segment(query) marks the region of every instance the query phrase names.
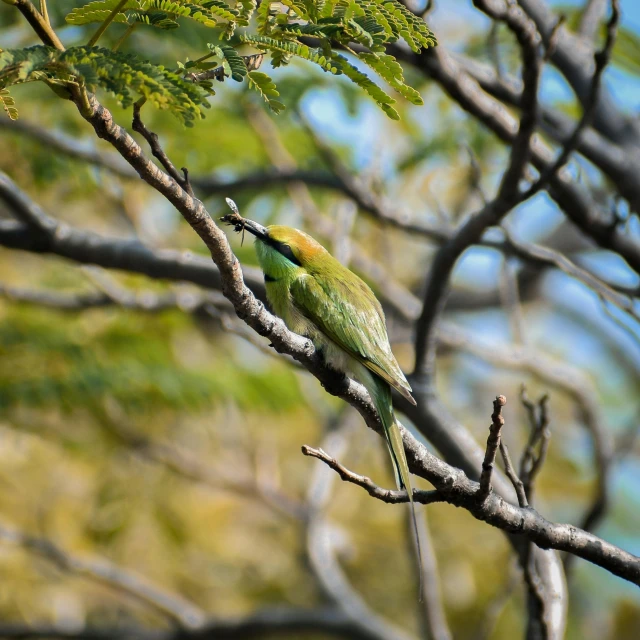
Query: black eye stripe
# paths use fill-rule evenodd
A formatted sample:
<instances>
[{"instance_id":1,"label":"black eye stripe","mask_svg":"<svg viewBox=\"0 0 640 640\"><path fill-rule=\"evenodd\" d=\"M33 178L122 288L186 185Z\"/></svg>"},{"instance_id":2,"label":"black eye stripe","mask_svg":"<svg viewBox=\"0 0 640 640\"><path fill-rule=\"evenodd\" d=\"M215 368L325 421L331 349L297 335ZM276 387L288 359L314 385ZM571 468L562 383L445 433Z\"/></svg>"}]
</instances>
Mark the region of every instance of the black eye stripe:
<instances>
[{"instance_id":1,"label":"black eye stripe","mask_svg":"<svg viewBox=\"0 0 640 640\"><path fill-rule=\"evenodd\" d=\"M291 262L297 266L301 266L300 262L295 256L290 246L284 243L271 239L269 239L268 243Z\"/></svg>"},{"instance_id":2,"label":"black eye stripe","mask_svg":"<svg viewBox=\"0 0 640 640\"><path fill-rule=\"evenodd\" d=\"M293 263L301 267L301 264L295 256L292 251L291 247L285 244L278 244L277 250L285 257Z\"/></svg>"}]
</instances>

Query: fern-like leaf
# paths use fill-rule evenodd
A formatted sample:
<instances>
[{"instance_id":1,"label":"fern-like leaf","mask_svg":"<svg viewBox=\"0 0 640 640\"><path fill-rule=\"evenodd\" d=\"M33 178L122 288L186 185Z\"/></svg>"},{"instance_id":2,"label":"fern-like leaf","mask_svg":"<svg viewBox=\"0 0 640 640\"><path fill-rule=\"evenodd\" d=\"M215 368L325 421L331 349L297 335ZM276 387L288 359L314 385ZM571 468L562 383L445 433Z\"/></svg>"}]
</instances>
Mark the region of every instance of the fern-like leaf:
<instances>
[{"instance_id":1,"label":"fern-like leaf","mask_svg":"<svg viewBox=\"0 0 640 640\"><path fill-rule=\"evenodd\" d=\"M238 0L235 7L238 14L238 24L242 26L247 26L257 7L257 0Z\"/></svg>"},{"instance_id":2,"label":"fern-like leaf","mask_svg":"<svg viewBox=\"0 0 640 640\"><path fill-rule=\"evenodd\" d=\"M359 2L352 0L339 0L335 4L332 16L343 18L345 22L347 22L358 16L364 16L365 14L364 9Z\"/></svg>"},{"instance_id":3,"label":"fern-like leaf","mask_svg":"<svg viewBox=\"0 0 640 640\"><path fill-rule=\"evenodd\" d=\"M4 89L0 89L0 104L2 104L3 109L8 116L12 120L17 120L19 116L18 111L15 105L15 101L6 88Z\"/></svg>"},{"instance_id":4,"label":"fern-like leaf","mask_svg":"<svg viewBox=\"0 0 640 640\"><path fill-rule=\"evenodd\" d=\"M292 56L289 54L279 51L271 51L271 67L276 68L288 65L291 60Z\"/></svg>"},{"instance_id":5,"label":"fern-like leaf","mask_svg":"<svg viewBox=\"0 0 640 640\"><path fill-rule=\"evenodd\" d=\"M96 22L103 22L118 5L120 0L98 0L93 2L90 2L81 7L74 8L64 19L70 24L81 25ZM142 11L142 3L138 0L129 0L120 10L113 20L115 22L128 23L127 19L124 13L129 10Z\"/></svg>"},{"instance_id":6,"label":"fern-like leaf","mask_svg":"<svg viewBox=\"0 0 640 640\"><path fill-rule=\"evenodd\" d=\"M86 85L91 91L100 86L112 93L125 108L134 102L134 94L144 97L158 108L169 110L189 127L196 118L203 117L201 106L208 106L206 95L199 87L163 67L141 59L133 54L125 54L98 47L72 47L64 51L40 45L31 48L0 51L0 89L15 84L39 80L64 86L69 84Z\"/></svg>"},{"instance_id":7,"label":"fern-like leaf","mask_svg":"<svg viewBox=\"0 0 640 640\"><path fill-rule=\"evenodd\" d=\"M260 4L256 12L257 32L261 35L266 35L272 32L275 23L274 14L276 13L272 11L272 3L268 0L263 0Z\"/></svg>"},{"instance_id":8,"label":"fern-like leaf","mask_svg":"<svg viewBox=\"0 0 640 640\"><path fill-rule=\"evenodd\" d=\"M128 0L115 17L113 21L127 23L140 22L166 28L168 23L164 23L157 17L154 21L153 15L160 12L166 16L166 20L171 20L175 22L174 18L188 18L209 27L218 27L222 22L235 23L238 18L238 13L221 0L195 1L187 2L183 0ZM118 4L118 0L99 0L75 9L66 16L67 22L77 25L104 21Z\"/></svg>"},{"instance_id":9,"label":"fern-like leaf","mask_svg":"<svg viewBox=\"0 0 640 640\"><path fill-rule=\"evenodd\" d=\"M401 36L414 52L419 52L421 49L436 45L436 40L434 35L429 29L424 20L416 16L401 3L396 0L375 0L372 14L378 22L390 30L392 37L388 41L394 41Z\"/></svg>"},{"instance_id":10,"label":"fern-like leaf","mask_svg":"<svg viewBox=\"0 0 640 640\"><path fill-rule=\"evenodd\" d=\"M168 30L177 28L180 26L178 22L170 17L169 14L159 11L149 11L145 12L132 12L127 14L127 22L130 24L134 22L143 24L147 24L161 29Z\"/></svg>"},{"instance_id":11,"label":"fern-like leaf","mask_svg":"<svg viewBox=\"0 0 640 640\"><path fill-rule=\"evenodd\" d=\"M314 49L294 40L289 41L285 40L280 40L265 36L254 36L247 34L241 34L241 40L265 51L274 51L299 57L317 64L325 70L336 74L336 67L332 64L331 59L326 57L320 49Z\"/></svg>"},{"instance_id":12,"label":"fern-like leaf","mask_svg":"<svg viewBox=\"0 0 640 640\"><path fill-rule=\"evenodd\" d=\"M375 71L396 91L412 103L416 105L422 105L423 101L420 93L413 88L405 84L402 67L393 56L387 54L365 53L359 53L358 58L362 60Z\"/></svg>"},{"instance_id":13,"label":"fern-like leaf","mask_svg":"<svg viewBox=\"0 0 640 640\"><path fill-rule=\"evenodd\" d=\"M223 71L225 75L230 77L237 82L241 82L247 74L247 68L243 59L234 48L229 45L224 44L214 45L209 43L208 47L222 62Z\"/></svg>"},{"instance_id":14,"label":"fern-like leaf","mask_svg":"<svg viewBox=\"0 0 640 640\"><path fill-rule=\"evenodd\" d=\"M383 111L393 120L399 120L399 114L392 106L396 101L390 96L367 76L350 63L345 57L334 53L332 57L333 62L338 70L363 89L369 96L373 98Z\"/></svg>"},{"instance_id":15,"label":"fern-like leaf","mask_svg":"<svg viewBox=\"0 0 640 640\"><path fill-rule=\"evenodd\" d=\"M292 17L294 17L303 20L309 20L310 18L307 8L304 2L293 0L279 0L279 3L285 6L296 15Z\"/></svg>"},{"instance_id":16,"label":"fern-like leaf","mask_svg":"<svg viewBox=\"0 0 640 640\"><path fill-rule=\"evenodd\" d=\"M262 72L252 71L247 74L250 87L259 93L274 113L278 114L285 109L285 105L273 98L280 96L275 84L268 75Z\"/></svg>"}]
</instances>

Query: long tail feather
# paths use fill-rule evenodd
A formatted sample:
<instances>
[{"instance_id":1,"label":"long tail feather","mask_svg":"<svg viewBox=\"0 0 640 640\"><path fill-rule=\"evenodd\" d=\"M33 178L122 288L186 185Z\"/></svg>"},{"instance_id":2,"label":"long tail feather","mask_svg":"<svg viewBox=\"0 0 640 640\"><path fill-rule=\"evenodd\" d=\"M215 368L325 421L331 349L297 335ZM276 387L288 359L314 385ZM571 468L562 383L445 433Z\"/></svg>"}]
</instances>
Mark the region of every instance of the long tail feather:
<instances>
[{"instance_id":1,"label":"long tail feather","mask_svg":"<svg viewBox=\"0 0 640 640\"><path fill-rule=\"evenodd\" d=\"M384 428L386 438L393 464L395 478L399 489L406 489L409 499L418 557L420 582L420 600L422 600L423 584L422 557L415 505L413 498L411 479L399 425L394 413L392 403L391 390L388 383L372 375L372 387L369 391L376 406Z\"/></svg>"}]
</instances>

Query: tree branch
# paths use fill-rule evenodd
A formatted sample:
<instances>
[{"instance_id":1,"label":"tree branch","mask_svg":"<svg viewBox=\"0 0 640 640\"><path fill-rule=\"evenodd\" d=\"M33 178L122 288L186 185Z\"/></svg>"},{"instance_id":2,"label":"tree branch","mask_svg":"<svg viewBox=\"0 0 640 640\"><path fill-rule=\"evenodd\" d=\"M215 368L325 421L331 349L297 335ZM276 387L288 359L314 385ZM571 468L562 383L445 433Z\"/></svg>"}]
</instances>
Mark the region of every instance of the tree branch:
<instances>
[{"instance_id":1,"label":"tree branch","mask_svg":"<svg viewBox=\"0 0 640 640\"><path fill-rule=\"evenodd\" d=\"M0 538L22 547L26 550L37 554L52 562L62 570L100 582L120 593L133 597L150 606L187 628L192 629L202 626L205 622L205 614L194 604L151 583L143 577L103 559L87 559L72 555L55 544L47 538L37 537L0 525Z\"/></svg>"},{"instance_id":2,"label":"tree branch","mask_svg":"<svg viewBox=\"0 0 640 640\"><path fill-rule=\"evenodd\" d=\"M583 42L580 37L574 35L565 27L560 32L557 44L551 60L567 80L583 104L588 100L591 85L592 67L584 62L591 53L591 44ZM602 91L597 100L594 122L594 126L611 140L623 146L632 143L636 145L640 142L640 129L616 107L609 93ZM546 42L552 31L556 21L554 13L546 3L539 0L519 0L519 4L535 23Z\"/></svg>"},{"instance_id":3,"label":"tree branch","mask_svg":"<svg viewBox=\"0 0 640 640\"><path fill-rule=\"evenodd\" d=\"M249 615L235 618L209 619L199 630L166 630L147 628L125 627L72 630L53 626L0 623L0 638L7 640L45 639L50 640L237 640L291 636L296 638L302 633L320 633L347 640L377 640L376 636L370 634L336 608L299 609L294 608L273 608L259 610Z\"/></svg>"},{"instance_id":4,"label":"tree branch","mask_svg":"<svg viewBox=\"0 0 640 640\"><path fill-rule=\"evenodd\" d=\"M511 5L502 11L495 10L492 4L477 0L475 4L479 6L493 18L503 20L515 34L521 47L523 62L523 110L518 131L514 138L508 167L503 176L496 198L468 220L439 250L431 266L424 296L422 312L416 327L414 377L418 385L417 393L424 393L426 386L431 383L435 368L436 343L435 338L435 326L444 309L451 275L456 263L465 250L478 241L487 227L497 224L517 202L519 181L522 177L530 155L530 143L538 118L537 90L542 66L538 50L537 33L534 26L517 6Z\"/></svg>"},{"instance_id":5,"label":"tree branch","mask_svg":"<svg viewBox=\"0 0 640 640\"><path fill-rule=\"evenodd\" d=\"M434 502L444 502L467 509L474 517L511 533L524 535L541 548L567 551L588 560L633 583L640 586L640 559L595 536L572 525L553 523L547 520L532 508L522 508L509 503L495 493L491 493L483 503L478 503L477 496L479 484L469 479L461 470L453 468L431 454L404 429L402 434L411 470L432 483L436 487L436 491L413 490L414 501L423 504L430 504ZM371 494L385 503L409 502L406 493L369 486L362 476L350 472L346 476L348 481L363 487ZM343 467L322 451L308 447L306 454L318 458L336 470Z\"/></svg>"},{"instance_id":6,"label":"tree branch","mask_svg":"<svg viewBox=\"0 0 640 640\"><path fill-rule=\"evenodd\" d=\"M595 54L595 67L591 81L590 90L583 103L583 113L571 136L565 142L563 148L557 159L550 166L545 168L536 182L527 189L521 197L523 201L528 199L544 188L557 173L561 170L577 147L583 131L590 126L594 116L601 87L601 77L610 60L616 37L620 13L619 8L619 0L611 0L612 15L607 25L607 33L605 45L602 50Z\"/></svg>"}]
</instances>

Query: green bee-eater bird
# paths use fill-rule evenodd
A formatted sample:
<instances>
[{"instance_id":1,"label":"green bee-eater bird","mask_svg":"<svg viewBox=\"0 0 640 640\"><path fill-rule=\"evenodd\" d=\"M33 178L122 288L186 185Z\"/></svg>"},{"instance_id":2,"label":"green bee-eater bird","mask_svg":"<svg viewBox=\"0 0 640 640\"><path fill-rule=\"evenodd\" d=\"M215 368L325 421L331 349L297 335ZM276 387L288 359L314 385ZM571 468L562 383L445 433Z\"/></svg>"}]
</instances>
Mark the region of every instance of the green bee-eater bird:
<instances>
[{"instance_id":1,"label":"green bee-eater bird","mask_svg":"<svg viewBox=\"0 0 640 640\"><path fill-rule=\"evenodd\" d=\"M236 215L226 216L222 219L235 225L238 231L245 229L255 236L255 246L259 263L263 272L268 300L275 314L282 318L291 331L310 338L329 366L356 379L366 387L380 416L393 464L397 484L400 489L406 489L410 500L414 525L415 517L410 476L401 435L392 405L391 387L395 389L411 403L416 404L409 385L392 352L387 334L384 314L381 305L368 285L331 255L326 249L306 233L291 227L276 225L266 227L240 216L233 201L226 200Z\"/></svg>"}]
</instances>

